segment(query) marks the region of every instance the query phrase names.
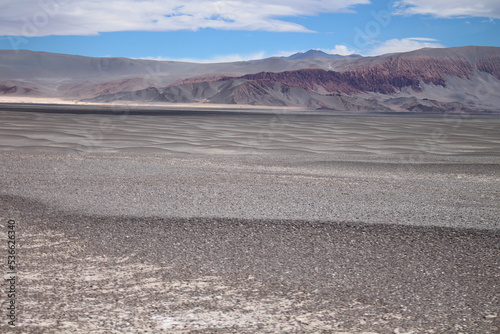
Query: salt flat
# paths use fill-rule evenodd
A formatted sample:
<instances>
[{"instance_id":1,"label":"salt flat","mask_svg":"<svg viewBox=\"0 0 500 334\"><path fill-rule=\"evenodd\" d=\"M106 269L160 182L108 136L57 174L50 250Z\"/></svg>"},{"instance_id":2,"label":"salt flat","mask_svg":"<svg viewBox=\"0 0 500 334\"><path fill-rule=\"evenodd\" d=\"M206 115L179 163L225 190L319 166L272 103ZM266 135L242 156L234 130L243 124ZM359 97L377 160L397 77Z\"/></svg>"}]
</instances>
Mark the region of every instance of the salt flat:
<instances>
[{"instance_id":1,"label":"salt flat","mask_svg":"<svg viewBox=\"0 0 500 334\"><path fill-rule=\"evenodd\" d=\"M76 114L0 111L0 197L2 205L0 224L4 225L7 218L19 220L21 243L22 310L18 332L105 333L133 332L268 333L284 332L379 333L451 333L468 332L495 333L497 316L500 173L499 119L492 116L442 115L285 115L279 112L255 115L199 114L153 116Z\"/></svg>"}]
</instances>

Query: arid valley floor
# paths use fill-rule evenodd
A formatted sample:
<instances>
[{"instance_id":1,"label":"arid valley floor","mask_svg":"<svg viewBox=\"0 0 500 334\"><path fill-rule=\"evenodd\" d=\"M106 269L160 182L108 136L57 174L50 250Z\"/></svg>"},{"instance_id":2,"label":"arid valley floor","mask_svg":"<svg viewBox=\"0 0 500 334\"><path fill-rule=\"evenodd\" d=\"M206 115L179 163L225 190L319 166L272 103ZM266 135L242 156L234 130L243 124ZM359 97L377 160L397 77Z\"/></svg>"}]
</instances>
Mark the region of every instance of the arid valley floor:
<instances>
[{"instance_id":1,"label":"arid valley floor","mask_svg":"<svg viewBox=\"0 0 500 334\"><path fill-rule=\"evenodd\" d=\"M500 117L491 115L290 114L282 110L242 113L186 112L140 115L133 109L102 115L96 107L83 107L73 113L51 113L45 107L0 105L0 223L4 240L9 218L16 221L18 259L17 326L8 326L6 312L2 311L0 331L11 333L474 333L496 333L498 329L500 180Z\"/></svg>"}]
</instances>

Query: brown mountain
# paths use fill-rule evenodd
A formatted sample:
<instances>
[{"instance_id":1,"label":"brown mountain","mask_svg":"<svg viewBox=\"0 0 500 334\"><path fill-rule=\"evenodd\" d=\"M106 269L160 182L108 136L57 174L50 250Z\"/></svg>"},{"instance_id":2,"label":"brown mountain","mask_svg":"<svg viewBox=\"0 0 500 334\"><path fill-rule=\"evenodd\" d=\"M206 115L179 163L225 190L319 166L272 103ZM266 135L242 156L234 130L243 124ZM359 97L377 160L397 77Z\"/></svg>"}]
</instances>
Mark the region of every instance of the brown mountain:
<instances>
[{"instance_id":1,"label":"brown mountain","mask_svg":"<svg viewBox=\"0 0 500 334\"><path fill-rule=\"evenodd\" d=\"M333 59L321 57L304 57L296 59L274 58L252 61L225 63L214 63L210 64L170 61L118 58L114 57L98 58L22 50L0 50L0 95L25 94L32 96L56 97L72 99L79 99L95 97L100 95L139 90L151 87L164 87L176 82L181 82L186 79L196 77L201 78L217 76L237 76L264 71L283 71L307 68L326 68L333 66L342 66L356 58L338 56Z\"/></svg>"},{"instance_id":2,"label":"brown mountain","mask_svg":"<svg viewBox=\"0 0 500 334\"><path fill-rule=\"evenodd\" d=\"M411 52L359 58L343 63L334 70L311 68L283 71L266 71L238 76L224 76L216 75L186 79L162 88L158 88L133 93L125 92L97 97L93 101L144 100L162 102L194 102L286 106L297 106L307 108L324 108L338 110L387 111L460 112L498 112L500 108L500 48L488 47L463 47L442 49L423 49Z\"/></svg>"},{"instance_id":3,"label":"brown mountain","mask_svg":"<svg viewBox=\"0 0 500 334\"><path fill-rule=\"evenodd\" d=\"M22 51L17 60L8 52L0 50L0 94L26 94L75 98L96 102L131 101L138 103L145 102L221 103L278 106L294 106L311 109L325 108L335 110L453 112L498 112L500 108L500 48L468 46L459 48L423 49L411 52L381 55L376 57L328 57L319 52L310 52L294 58L272 58L254 61L219 64L202 64L114 58L93 58Z\"/></svg>"}]
</instances>

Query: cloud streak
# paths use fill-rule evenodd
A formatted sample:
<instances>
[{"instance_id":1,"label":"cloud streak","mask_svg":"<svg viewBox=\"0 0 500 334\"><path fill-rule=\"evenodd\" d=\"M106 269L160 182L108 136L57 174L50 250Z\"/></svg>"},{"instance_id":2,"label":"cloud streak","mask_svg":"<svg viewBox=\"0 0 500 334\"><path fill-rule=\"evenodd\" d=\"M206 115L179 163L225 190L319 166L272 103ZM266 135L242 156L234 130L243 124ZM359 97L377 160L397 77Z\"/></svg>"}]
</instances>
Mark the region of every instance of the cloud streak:
<instances>
[{"instance_id":1,"label":"cloud streak","mask_svg":"<svg viewBox=\"0 0 500 334\"><path fill-rule=\"evenodd\" d=\"M256 60L266 58L265 52L261 51L255 53L247 54L236 54L218 55L208 58L204 59L198 58L177 58L155 57L144 57L139 59L144 59L166 61L175 61L197 63L221 63L234 62Z\"/></svg>"},{"instance_id":2,"label":"cloud streak","mask_svg":"<svg viewBox=\"0 0 500 334\"><path fill-rule=\"evenodd\" d=\"M423 48L443 48L445 47L436 40L430 38L412 37L414 38L394 39L388 40L381 43L372 48L368 53L368 55L380 55L389 53L406 52L415 50Z\"/></svg>"},{"instance_id":3,"label":"cloud streak","mask_svg":"<svg viewBox=\"0 0 500 334\"><path fill-rule=\"evenodd\" d=\"M347 46L343 45L337 45L332 49L321 49L321 51L331 54L346 56L354 54L361 54L364 56L373 56L391 53L395 53L412 51L424 48L445 48L438 40L430 38L416 37L411 38L395 39L376 42L375 46L365 52L359 52L352 50ZM218 63L244 61L264 59L270 57L287 57L298 52L304 52L305 50L300 51L282 51L270 55L263 51L247 54L235 54L219 55L204 59L198 58L176 58L154 57L143 57L142 59L170 61L177 61L199 63Z\"/></svg>"},{"instance_id":4,"label":"cloud streak","mask_svg":"<svg viewBox=\"0 0 500 334\"><path fill-rule=\"evenodd\" d=\"M194 30L208 28L226 30L257 30L279 32L312 32L306 26L284 20L285 17L313 16L323 13L352 12L355 5L370 4L370 0L312 0L308 1L298 0L283 1L279 0L111 0L104 1L96 0L16 0L0 6L0 35L29 37L53 35L93 35L105 32L130 31L161 31Z\"/></svg>"},{"instance_id":5,"label":"cloud streak","mask_svg":"<svg viewBox=\"0 0 500 334\"><path fill-rule=\"evenodd\" d=\"M395 7L398 8L398 13L409 15L430 15L441 18L472 17L479 17L500 18L500 1L496 0L477 0L473 1L467 0L402 0L395 3Z\"/></svg>"}]
</instances>

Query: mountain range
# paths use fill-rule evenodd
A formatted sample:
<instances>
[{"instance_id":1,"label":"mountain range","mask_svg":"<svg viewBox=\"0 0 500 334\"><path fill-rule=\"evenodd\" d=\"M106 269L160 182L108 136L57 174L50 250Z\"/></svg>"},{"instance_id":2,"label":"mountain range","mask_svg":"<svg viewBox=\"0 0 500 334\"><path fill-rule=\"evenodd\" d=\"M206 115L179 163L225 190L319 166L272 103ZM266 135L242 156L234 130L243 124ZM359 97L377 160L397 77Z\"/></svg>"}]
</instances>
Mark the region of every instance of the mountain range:
<instances>
[{"instance_id":1,"label":"mountain range","mask_svg":"<svg viewBox=\"0 0 500 334\"><path fill-rule=\"evenodd\" d=\"M231 104L273 106L279 107L292 106L307 109L324 109L348 111L473 112L498 112L500 108L500 47L489 47L470 46L453 48L427 48L409 52L388 54L372 57L331 55L317 50L312 50L287 57L274 57L261 60L211 64L120 58L97 58L20 50L16 51L0 50L0 95L51 97L92 102L103 102L128 101L136 103L166 102Z\"/></svg>"}]
</instances>

